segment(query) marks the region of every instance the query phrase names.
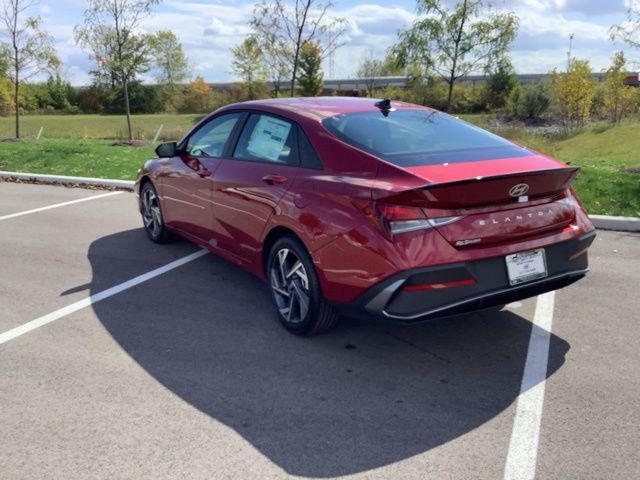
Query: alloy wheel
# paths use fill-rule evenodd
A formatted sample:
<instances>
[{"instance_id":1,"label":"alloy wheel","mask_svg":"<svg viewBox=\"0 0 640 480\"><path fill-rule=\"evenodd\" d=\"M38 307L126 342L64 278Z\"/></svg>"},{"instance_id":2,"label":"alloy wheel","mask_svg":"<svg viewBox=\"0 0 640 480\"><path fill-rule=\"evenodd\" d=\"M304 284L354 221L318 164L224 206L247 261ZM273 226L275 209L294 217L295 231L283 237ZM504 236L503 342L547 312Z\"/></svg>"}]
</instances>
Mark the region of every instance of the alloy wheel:
<instances>
[{"instance_id":1,"label":"alloy wheel","mask_svg":"<svg viewBox=\"0 0 640 480\"><path fill-rule=\"evenodd\" d=\"M311 298L309 288L309 279L304 265L293 250L286 248L282 248L276 252L276 257L272 263L270 274L272 292L280 314L287 323L297 324L303 321L306 317L310 307Z\"/></svg>"},{"instance_id":2,"label":"alloy wheel","mask_svg":"<svg viewBox=\"0 0 640 480\"><path fill-rule=\"evenodd\" d=\"M143 192L142 199L142 213L144 226L151 234L153 238L157 238L160 234L162 227L162 219L157 196L153 188L148 188Z\"/></svg>"}]
</instances>

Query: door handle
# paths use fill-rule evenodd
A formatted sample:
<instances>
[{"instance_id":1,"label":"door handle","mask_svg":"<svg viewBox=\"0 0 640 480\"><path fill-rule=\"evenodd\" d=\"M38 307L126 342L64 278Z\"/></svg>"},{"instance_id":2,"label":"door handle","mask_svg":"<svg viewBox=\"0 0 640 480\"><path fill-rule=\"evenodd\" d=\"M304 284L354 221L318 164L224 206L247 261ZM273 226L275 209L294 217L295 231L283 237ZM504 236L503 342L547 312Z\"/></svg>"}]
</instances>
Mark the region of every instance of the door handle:
<instances>
[{"instance_id":1,"label":"door handle","mask_svg":"<svg viewBox=\"0 0 640 480\"><path fill-rule=\"evenodd\" d=\"M269 185L279 185L284 184L287 180L287 178L283 176L275 174L270 174L272 175L267 175L262 178L263 182L264 182Z\"/></svg>"}]
</instances>

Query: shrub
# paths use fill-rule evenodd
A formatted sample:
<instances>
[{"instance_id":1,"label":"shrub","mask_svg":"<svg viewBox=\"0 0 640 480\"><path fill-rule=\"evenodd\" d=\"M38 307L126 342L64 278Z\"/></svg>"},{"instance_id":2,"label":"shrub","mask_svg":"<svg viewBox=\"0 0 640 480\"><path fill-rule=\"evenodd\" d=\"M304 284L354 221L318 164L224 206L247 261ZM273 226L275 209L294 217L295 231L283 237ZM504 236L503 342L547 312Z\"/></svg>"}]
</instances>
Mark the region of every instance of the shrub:
<instances>
[{"instance_id":1,"label":"shrub","mask_svg":"<svg viewBox=\"0 0 640 480\"><path fill-rule=\"evenodd\" d=\"M185 93L177 111L181 113L207 113L216 109L223 104L219 95L213 92L208 84L204 82L203 78L198 75L195 80L187 84Z\"/></svg>"},{"instance_id":2,"label":"shrub","mask_svg":"<svg viewBox=\"0 0 640 480\"><path fill-rule=\"evenodd\" d=\"M13 112L13 86L10 80L0 75L0 115L4 116L9 114Z\"/></svg>"},{"instance_id":3,"label":"shrub","mask_svg":"<svg viewBox=\"0 0 640 480\"><path fill-rule=\"evenodd\" d=\"M532 85L519 86L512 91L509 99L508 106L510 112L513 116L524 119L539 119L546 113L550 105L550 100L545 83L540 82Z\"/></svg>"},{"instance_id":4,"label":"shrub","mask_svg":"<svg viewBox=\"0 0 640 480\"><path fill-rule=\"evenodd\" d=\"M160 91L158 87L153 85L144 85L137 81L128 83L128 88L130 108L131 113L158 113L163 111L164 102ZM120 88L108 92L103 98L103 112L113 114L120 114L125 111L124 96L124 91Z\"/></svg>"},{"instance_id":5,"label":"shrub","mask_svg":"<svg viewBox=\"0 0 640 480\"><path fill-rule=\"evenodd\" d=\"M85 113L102 113L104 109L103 102L106 92L102 86L96 85L91 85L91 86L78 89L76 94L77 98L77 103L80 110Z\"/></svg>"}]
</instances>

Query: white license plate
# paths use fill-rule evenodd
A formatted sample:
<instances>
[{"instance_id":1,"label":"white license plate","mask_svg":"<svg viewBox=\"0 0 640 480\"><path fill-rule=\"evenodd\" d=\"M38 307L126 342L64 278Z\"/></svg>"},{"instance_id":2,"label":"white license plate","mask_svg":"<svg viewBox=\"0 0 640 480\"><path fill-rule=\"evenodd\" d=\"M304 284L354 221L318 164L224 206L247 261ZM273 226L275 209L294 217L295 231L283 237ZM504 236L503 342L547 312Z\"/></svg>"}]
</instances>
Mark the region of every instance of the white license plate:
<instances>
[{"instance_id":1,"label":"white license plate","mask_svg":"<svg viewBox=\"0 0 640 480\"><path fill-rule=\"evenodd\" d=\"M511 285L516 285L548 276L547 271L545 253L544 249L535 250L517 253L505 257L509 280Z\"/></svg>"}]
</instances>

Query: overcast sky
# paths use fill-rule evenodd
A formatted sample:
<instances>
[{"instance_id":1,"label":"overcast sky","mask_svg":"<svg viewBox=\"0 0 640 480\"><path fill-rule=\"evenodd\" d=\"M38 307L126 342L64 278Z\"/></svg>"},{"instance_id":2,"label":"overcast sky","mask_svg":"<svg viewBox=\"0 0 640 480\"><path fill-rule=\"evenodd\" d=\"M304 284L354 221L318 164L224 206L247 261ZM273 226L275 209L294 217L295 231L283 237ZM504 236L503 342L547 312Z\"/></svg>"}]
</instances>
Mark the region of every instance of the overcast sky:
<instances>
[{"instance_id":1,"label":"overcast sky","mask_svg":"<svg viewBox=\"0 0 640 480\"><path fill-rule=\"evenodd\" d=\"M519 34L513 46L512 59L518 73L542 73L565 65L570 33L575 33L573 52L576 57L589 59L594 69L599 70L608 65L613 52L623 49L622 45L611 42L608 38L608 27L624 20L627 0L497 0L496 7L516 12L520 19ZM193 67L194 75L200 75L209 82L234 80L230 68L230 47L240 42L249 31L247 24L251 17L254 1L181 1L165 0L152 16L145 20L143 28L150 33L161 29L172 30L180 40ZM325 78L342 78L352 76L356 70L359 59L369 51L382 58L388 47L394 43L397 31L410 24L415 17L415 0L337 0L333 14L347 18L350 23L345 45L335 53L332 73L325 64ZM87 84L90 80L86 72L92 65L86 56L73 40L73 26L81 22L85 3L81 0L43 0L32 12L42 17L44 29L54 36L58 53L65 66L64 73L74 85ZM640 52L628 52L630 57L639 61Z\"/></svg>"}]
</instances>

